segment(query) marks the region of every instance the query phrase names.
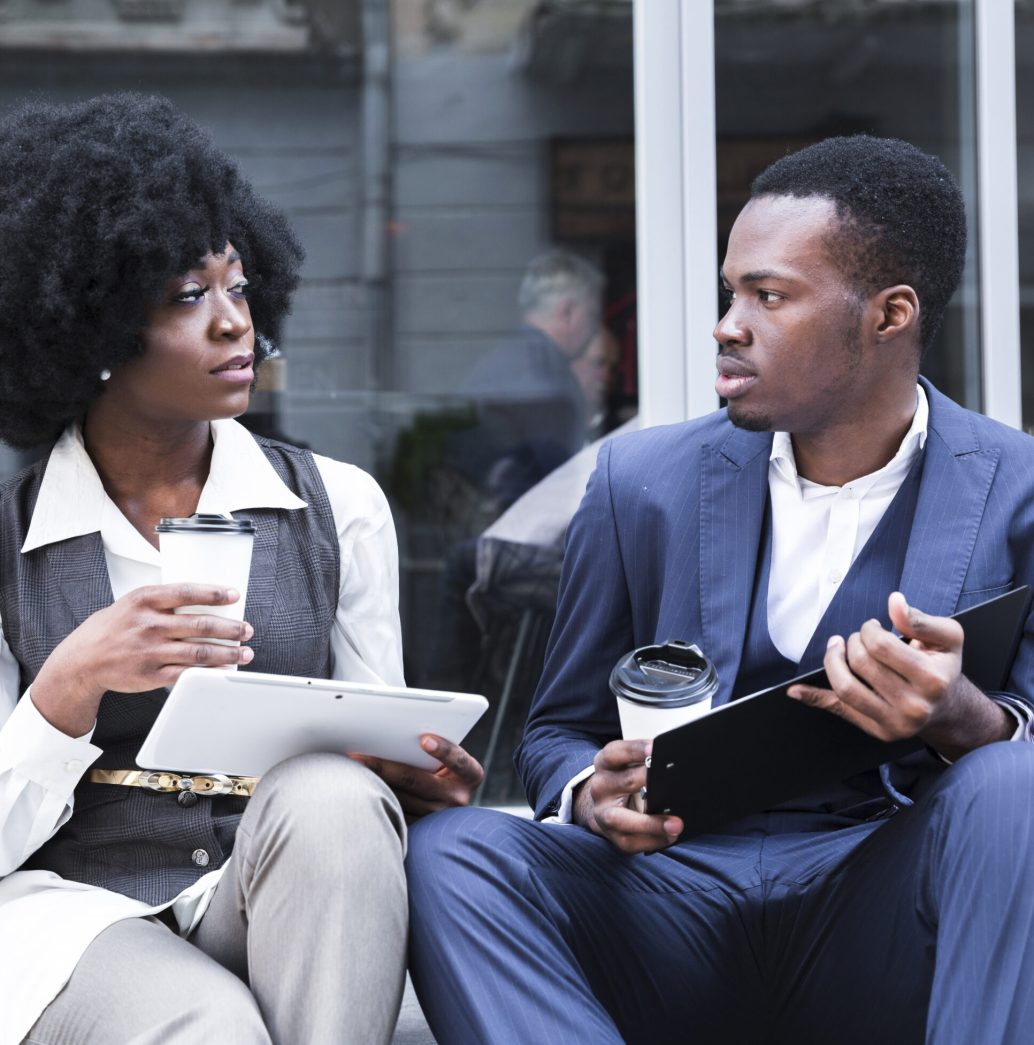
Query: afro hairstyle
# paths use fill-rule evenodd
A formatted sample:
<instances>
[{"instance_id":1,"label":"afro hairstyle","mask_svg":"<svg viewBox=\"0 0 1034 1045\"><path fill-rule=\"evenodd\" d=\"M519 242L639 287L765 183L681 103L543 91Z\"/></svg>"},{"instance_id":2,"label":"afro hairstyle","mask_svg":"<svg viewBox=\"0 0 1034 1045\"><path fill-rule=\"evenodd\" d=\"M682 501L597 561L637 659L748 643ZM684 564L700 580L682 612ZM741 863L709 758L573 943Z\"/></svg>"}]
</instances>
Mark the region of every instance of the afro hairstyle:
<instances>
[{"instance_id":1,"label":"afro hairstyle","mask_svg":"<svg viewBox=\"0 0 1034 1045\"><path fill-rule=\"evenodd\" d=\"M940 326L947 305L961 278L966 246L966 220L963 199L955 180L939 159L902 140L858 135L826 139L776 161L752 182L751 198L764 196L821 197L832 201L840 224L827 244L832 260L864 297L898 283L913 287L920 301L920 336L922 352L929 348Z\"/></svg>"},{"instance_id":2,"label":"afro hairstyle","mask_svg":"<svg viewBox=\"0 0 1034 1045\"><path fill-rule=\"evenodd\" d=\"M11 110L0 123L0 440L16 447L33 447L54 439L69 422L80 417L102 388L101 371L112 371L141 351L139 335L167 282L232 242L245 264L258 360L270 354L296 287L303 251L280 212L257 196L236 166L194 122L161 97L119 92L70 105L28 101Z\"/></svg>"}]
</instances>

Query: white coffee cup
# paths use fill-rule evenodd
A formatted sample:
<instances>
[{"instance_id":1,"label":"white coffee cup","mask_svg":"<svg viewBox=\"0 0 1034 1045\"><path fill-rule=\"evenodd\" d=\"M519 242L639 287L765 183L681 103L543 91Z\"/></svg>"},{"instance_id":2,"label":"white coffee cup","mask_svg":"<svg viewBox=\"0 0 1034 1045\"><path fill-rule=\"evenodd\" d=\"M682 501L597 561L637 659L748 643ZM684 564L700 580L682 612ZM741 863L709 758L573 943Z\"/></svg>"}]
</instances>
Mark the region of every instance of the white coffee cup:
<instances>
[{"instance_id":1,"label":"white coffee cup","mask_svg":"<svg viewBox=\"0 0 1034 1045\"><path fill-rule=\"evenodd\" d=\"M239 621L243 620L250 570L255 528L251 520L237 520L219 515L196 514L186 518L162 518L156 528L159 535L162 583L204 583L237 590L241 595L235 603L220 605L197 605L178 607L175 612L218 616ZM241 645L237 640L207 638L199 641L225 645Z\"/></svg>"},{"instance_id":2,"label":"white coffee cup","mask_svg":"<svg viewBox=\"0 0 1034 1045\"><path fill-rule=\"evenodd\" d=\"M685 724L707 713L711 708L711 699L706 697L680 706L660 707L635 703L623 697L617 697L622 734L623 739L652 739L661 733Z\"/></svg>"},{"instance_id":3,"label":"white coffee cup","mask_svg":"<svg viewBox=\"0 0 1034 1045\"><path fill-rule=\"evenodd\" d=\"M718 679L713 665L697 646L681 641L672 641L664 644L642 647L625 656L614 668L610 677L610 687L616 698L623 739L652 739L661 733L693 721L709 711L718 688Z\"/></svg>"}]
</instances>

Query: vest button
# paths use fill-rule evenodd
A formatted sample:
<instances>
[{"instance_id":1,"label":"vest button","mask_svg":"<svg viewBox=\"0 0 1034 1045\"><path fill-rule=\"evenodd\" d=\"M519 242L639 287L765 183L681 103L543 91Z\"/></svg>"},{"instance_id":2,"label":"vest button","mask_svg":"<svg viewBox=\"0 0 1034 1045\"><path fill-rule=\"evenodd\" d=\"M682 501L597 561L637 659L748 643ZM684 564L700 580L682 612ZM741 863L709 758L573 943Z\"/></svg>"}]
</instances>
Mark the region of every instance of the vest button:
<instances>
[{"instance_id":1,"label":"vest button","mask_svg":"<svg viewBox=\"0 0 1034 1045\"><path fill-rule=\"evenodd\" d=\"M196 793L185 791L179 793L177 796L177 801L182 807L189 808L197 804L199 799Z\"/></svg>"},{"instance_id":2,"label":"vest button","mask_svg":"<svg viewBox=\"0 0 1034 1045\"><path fill-rule=\"evenodd\" d=\"M207 866L211 860L208 853L205 849L198 848L192 854L191 858L194 864L200 867Z\"/></svg>"}]
</instances>

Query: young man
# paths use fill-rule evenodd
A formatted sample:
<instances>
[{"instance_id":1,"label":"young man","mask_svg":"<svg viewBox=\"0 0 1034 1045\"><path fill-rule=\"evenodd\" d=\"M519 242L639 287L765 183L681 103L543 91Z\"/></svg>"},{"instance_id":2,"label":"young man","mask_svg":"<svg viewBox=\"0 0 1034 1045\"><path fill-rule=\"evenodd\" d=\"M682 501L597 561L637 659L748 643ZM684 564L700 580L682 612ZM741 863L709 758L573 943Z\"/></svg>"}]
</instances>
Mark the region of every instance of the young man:
<instances>
[{"instance_id":1,"label":"young man","mask_svg":"<svg viewBox=\"0 0 1034 1045\"><path fill-rule=\"evenodd\" d=\"M858 137L828 140L778 162L758 178L731 235L722 273L730 304L718 327L718 391L729 407L698 421L636 433L605 446L569 534L556 625L518 761L537 817L577 826L530 822L484 810L449 811L417 825L410 850L413 974L439 1042L838 1042L1027 1042L1034 1013L1034 892L1027 872L1034 857L1034 749L1029 742L1034 694L1034 618L1029 619L1006 693L983 694L961 674L962 629L947 616L1034 578L1034 440L953 404L918 376L921 351L931 343L962 269L966 225L960 194L942 163L903 142ZM684 842L678 818L635 812L628 800L644 784L649 742L622 739L606 678L615 662L632 648L673 638L697 642L717 665L720 703L825 664L832 688L792 692L884 739L919 736L926 747L899 762Z\"/></svg>"}]
</instances>

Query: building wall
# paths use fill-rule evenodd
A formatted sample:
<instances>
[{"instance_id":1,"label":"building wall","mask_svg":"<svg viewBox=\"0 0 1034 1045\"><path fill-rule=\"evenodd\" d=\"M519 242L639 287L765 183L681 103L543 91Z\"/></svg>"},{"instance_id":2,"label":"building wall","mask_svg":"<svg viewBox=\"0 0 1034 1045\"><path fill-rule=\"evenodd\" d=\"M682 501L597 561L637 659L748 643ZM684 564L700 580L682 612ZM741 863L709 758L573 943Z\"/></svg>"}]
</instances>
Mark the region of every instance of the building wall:
<instances>
[{"instance_id":1,"label":"building wall","mask_svg":"<svg viewBox=\"0 0 1034 1045\"><path fill-rule=\"evenodd\" d=\"M630 77L586 78L564 86L532 81L511 67L507 54L432 53L400 59L395 68L394 153L395 238L393 271L396 297L396 359L398 386L414 393L448 393L480 355L488 351L517 321L516 292L525 264L551 244L549 146L552 138L632 138L633 104ZM572 244L596 262L601 260L597 244Z\"/></svg>"}]
</instances>

